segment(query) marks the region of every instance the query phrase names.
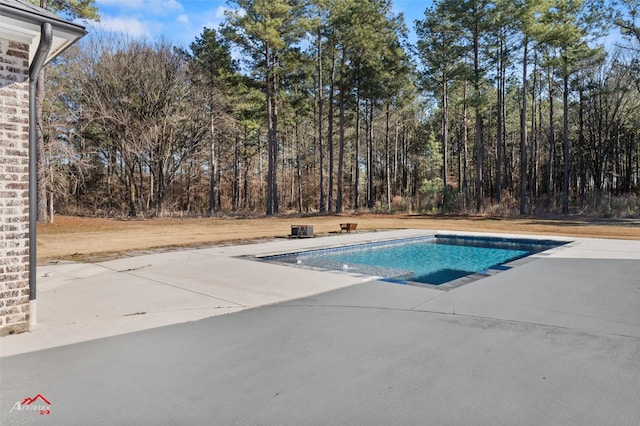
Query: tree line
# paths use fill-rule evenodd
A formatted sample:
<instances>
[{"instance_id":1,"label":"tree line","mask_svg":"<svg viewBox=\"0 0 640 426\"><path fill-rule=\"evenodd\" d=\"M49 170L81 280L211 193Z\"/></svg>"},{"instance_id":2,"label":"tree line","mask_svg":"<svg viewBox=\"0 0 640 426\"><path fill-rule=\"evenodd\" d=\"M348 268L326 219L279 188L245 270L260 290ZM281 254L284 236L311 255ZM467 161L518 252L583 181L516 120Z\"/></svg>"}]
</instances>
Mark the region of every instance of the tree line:
<instances>
[{"instance_id":1,"label":"tree line","mask_svg":"<svg viewBox=\"0 0 640 426\"><path fill-rule=\"evenodd\" d=\"M340 213L346 211L471 212L538 214L548 212L636 215L640 180L640 32L635 18L640 8L639 0L623 0L614 8L595 0L438 0L413 24L418 42L410 45L404 16L394 14L389 0L237 0L220 29L205 28L188 48L179 48L164 40L151 40L104 34L89 37L48 69L42 128L44 136L41 186L45 187L50 211L78 214L148 216L171 214L200 215L300 212ZM611 35L622 33L613 43Z\"/></svg>"}]
</instances>

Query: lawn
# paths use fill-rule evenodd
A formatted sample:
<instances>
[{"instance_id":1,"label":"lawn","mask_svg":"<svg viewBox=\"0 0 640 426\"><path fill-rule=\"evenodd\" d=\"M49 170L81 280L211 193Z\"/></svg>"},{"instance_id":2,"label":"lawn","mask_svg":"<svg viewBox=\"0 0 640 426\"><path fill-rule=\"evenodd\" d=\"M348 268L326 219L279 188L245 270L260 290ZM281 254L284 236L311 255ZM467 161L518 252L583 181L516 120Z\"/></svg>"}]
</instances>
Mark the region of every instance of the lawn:
<instances>
[{"instance_id":1,"label":"lawn","mask_svg":"<svg viewBox=\"0 0 640 426\"><path fill-rule=\"evenodd\" d=\"M363 215L287 216L251 218L138 219L134 220L57 216L53 224L38 224L37 247L38 263L59 260L94 261L113 258L150 250L162 250L185 247L195 247L219 244L234 244L264 239L287 237L291 230L291 225L301 224L313 226L315 235L334 235L340 232L340 223L349 222L358 223L357 232L411 228L420 229L509 233L640 240L640 220L610 220L574 217L549 219L529 218L501 218L477 216L455 216L383 215L361 214Z\"/></svg>"}]
</instances>

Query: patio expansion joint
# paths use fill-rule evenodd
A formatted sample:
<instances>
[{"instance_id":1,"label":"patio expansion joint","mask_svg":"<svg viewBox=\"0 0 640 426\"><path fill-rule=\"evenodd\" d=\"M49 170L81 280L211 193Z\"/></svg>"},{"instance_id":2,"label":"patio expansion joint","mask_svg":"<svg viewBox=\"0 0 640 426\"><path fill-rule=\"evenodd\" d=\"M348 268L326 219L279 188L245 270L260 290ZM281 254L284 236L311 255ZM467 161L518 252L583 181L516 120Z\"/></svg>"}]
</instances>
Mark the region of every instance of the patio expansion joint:
<instances>
[{"instance_id":1,"label":"patio expansion joint","mask_svg":"<svg viewBox=\"0 0 640 426\"><path fill-rule=\"evenodd\" d=\"M447 316L468 318L489 321L536 327L551 329L567 331L574 333L605 336L631 339L640 342L640 336L636 335L598 331L572 327L528 321L522 321L510 319L484 316L458 313L453 312L451 313L427 310L413 310L416 312L422 312L445 315Z\"/></svg>"},{"instance_id":2,"label":"patio expansion joint","mask_svg":"<svg viewBox=\"0 0 640 426\"><path fill-rule=\"evenodd\" d=\"M226 302L234 305L237 307L247 308L251 307L231 300L226 299L204 292L193 289L187 288L160 280L142 276L131 272L151 265L146 265L142 267L138 268L132 268L125 270L119 270L108 267L104 265L98 265L104 268L111 271L128 275L157 285L162 285L171 287L176 289L181 290L214 299Z\"/></svg>"},{"instance_id":3,"label":"patio expansion joint","mask_svg":"<svg viewBox=\"0 0 640 426\"><path fill-rule=\"evenodd\" d=\"M640 336L636 335L598 331L578 328L527 321L522 321L509 319L483 316L450 312L446 312L409 308L358 305L338 304L314 304L292 303L290 302L285 304L278 303L264 306L262 308L278 308L282 309L295 307L314 308L340 308L364 310L392 311L431 314L437 316L466 319L472 319L484 321L542 328L594 336L593 335L621 338L634 340L640 342Z\"/></svg>"}]
</instances>

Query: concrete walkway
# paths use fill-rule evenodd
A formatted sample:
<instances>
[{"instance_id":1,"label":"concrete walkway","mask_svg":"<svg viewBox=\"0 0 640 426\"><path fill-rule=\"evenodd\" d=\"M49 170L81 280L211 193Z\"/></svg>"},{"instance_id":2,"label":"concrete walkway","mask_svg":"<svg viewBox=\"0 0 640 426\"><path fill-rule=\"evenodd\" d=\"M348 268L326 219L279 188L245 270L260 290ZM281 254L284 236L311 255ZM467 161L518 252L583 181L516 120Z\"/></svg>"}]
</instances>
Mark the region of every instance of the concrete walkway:
<instances>
[{"instance_id":1,"label":"concrete walkway","mask_svg":"<svg viewBox=\"0 0 640 426\"><path fill-rule=\"evenodd\" d=\"M410 230L357 234L153 254L92 265L66 264L51 265L39 271L39 324L31 333L1 338L0 424L31 424L40 418L10 411L16 401L40 393L51 400L51 424L90 424L98 419L106 424L344 424L605 425L638 425L640 419L640 242L629 241L559 238L573 243L538 255L518 267L448 291L372 281L370 277L281 266L242 258L354 242L422 235L427 231Z\"/></svg>"}]
</instances>

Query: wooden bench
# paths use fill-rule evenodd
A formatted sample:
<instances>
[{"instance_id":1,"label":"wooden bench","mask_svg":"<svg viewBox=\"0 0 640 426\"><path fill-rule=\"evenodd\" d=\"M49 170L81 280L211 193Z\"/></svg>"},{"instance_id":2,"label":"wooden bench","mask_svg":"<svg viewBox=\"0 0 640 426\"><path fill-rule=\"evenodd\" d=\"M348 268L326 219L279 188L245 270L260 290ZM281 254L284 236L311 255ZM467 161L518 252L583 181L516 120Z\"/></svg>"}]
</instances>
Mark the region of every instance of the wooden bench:
<instances>
[{"instance_id":1,"label":"wooden bench","mask_svg":"<svg viewBox=\"0 0 640 426\"><path fill-rule=\"evenodd\" d=\"M340 226L341 230L340 232L346 231L349 233L353 230L354 232L357 228L357 223L341 223Z\"/></svg>"}]
</instances>

